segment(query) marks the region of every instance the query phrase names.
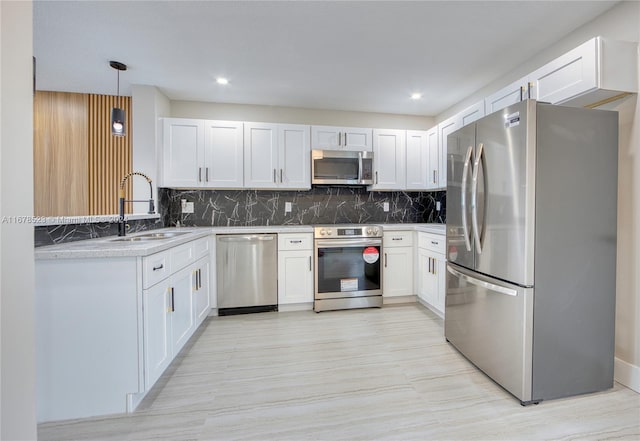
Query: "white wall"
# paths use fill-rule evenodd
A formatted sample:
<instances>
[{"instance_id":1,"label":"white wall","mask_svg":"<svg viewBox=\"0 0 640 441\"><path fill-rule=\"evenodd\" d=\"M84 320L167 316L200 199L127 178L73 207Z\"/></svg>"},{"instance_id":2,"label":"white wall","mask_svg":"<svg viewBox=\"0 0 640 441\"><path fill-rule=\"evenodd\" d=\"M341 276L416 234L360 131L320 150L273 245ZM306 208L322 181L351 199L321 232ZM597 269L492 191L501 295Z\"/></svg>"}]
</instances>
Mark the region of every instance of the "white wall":
<instances>
[{"instance_id":1,"label":"white wall","mask_svg":"<svg viewBox=\"0 0 640 441\"><path fill-rule=\"evenodd\" d=\"M159 133L159 117L168 115L170 111L170 101L155 86L133 85L132 90L133 152L133 170L147 174L153 180L153 197L156 203L156 213L158 210L159 204L157 192L157 185L159 181L158 170L158 161L159 147L156 139ZM133 200L146 200L149 196L148 184L142 179L136 178L133 182ZM147 206L138 203L133 206L133 213L146 213Z\"/></svg>"},{"instance_id":2,"label":"white wall","mask_svg":"<svg viewBox=\"0 0 640 441\"><path fill-rule=\"evenodd\" d=\"M33 114L32 69L32 3L28 1L16 2L0 1L0 120L1 124L0 141L0 216L3 220L0 225L0 440L36 440L35 405L35 330L34 307L34 233L32 224L14 222L10 216L33 216Z\"/></svg>"},{"instance_id":3,"label":"white wall","mask_svg":"<svg viewBox=\"0 0 640 441\"><path fill-rule=\"evenodd\" d=\"M618 229L617 277L616 306L616 355L615 374L616 380L640 393L640 172L640 101L637 94L610 104L603 108L619 111ZM598 35L618 40L640 42L640 2L628 1L620 3L591 22L577 29L541 53L533 54L527 63L504 75L491 84L439 115L437 121L443 120L516 80L591 38ZM594 204L594 215L597 215L597 206Z\"/></svg>"},{"instance_id":4,"label":"white wall","mask_svg":"<svg viewBox=\"0 0 640 441\"><path fill-rule=\"evenodd\" d=\"M434 118L425 116L401 115L376 113L310 109L257 105L229 104L183 101L171 101L171 114L165 116L227 120L281 123L327 125L342 126L418 130L427 130L435 124Z\"/></svg>"}]
</instances>

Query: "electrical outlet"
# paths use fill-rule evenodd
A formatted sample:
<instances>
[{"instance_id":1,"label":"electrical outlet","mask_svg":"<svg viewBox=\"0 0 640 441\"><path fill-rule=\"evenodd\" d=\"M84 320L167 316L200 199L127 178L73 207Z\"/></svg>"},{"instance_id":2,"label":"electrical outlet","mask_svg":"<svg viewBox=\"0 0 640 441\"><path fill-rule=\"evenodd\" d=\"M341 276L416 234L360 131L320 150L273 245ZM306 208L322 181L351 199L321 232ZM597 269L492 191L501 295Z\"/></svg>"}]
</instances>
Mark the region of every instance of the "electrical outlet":
<instances>
[{"instance_id":1,"label":"electrical outlet","mask_svg":"<svg viewBox=\"0 0 640 441\"><path fill-rule=\"evenodd\" d=\"M292 203L290 202L285 202L285 214L288 213L290 213L292 210Z\"/></svg>"},{"instance_id":2,"label":"electrical outlet","mask_svg":"<svg viewBox=\"0 0 640 441\"><path fill-rule=\"evenodd\" d=\"M436 204L436 211L440 211L441 209L441 202L437 201Z\"/></svg>"},{"instance_id":3,"label":"electrical outlet","mask_svg":"<svg viewBox=\"0 0 640 441\"><path fill-rule=\"evenodd\" d=\"M185 214L189 214L194 213L194 202L183 202L182 207L182 213Z\"/></svg>"},{"instance_id":4,"label":"electrical outlet","mask_svg":"<svg viewBox=\"0 0 640 441\"><path fill-rule=\"evenodd\" d=\"M388 212L389 210L389 202L384 202L383 205L383 210L384 212Z\"/></svg>"}]
</instances>

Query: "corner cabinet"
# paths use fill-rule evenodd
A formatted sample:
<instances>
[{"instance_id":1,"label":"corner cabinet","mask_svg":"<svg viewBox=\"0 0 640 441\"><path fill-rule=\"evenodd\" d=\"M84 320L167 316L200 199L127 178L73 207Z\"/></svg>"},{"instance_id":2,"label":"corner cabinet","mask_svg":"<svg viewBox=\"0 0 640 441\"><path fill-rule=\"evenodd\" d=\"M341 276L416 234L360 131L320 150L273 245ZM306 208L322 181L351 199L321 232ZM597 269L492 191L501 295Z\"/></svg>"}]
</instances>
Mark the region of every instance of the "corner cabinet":
<instances>
[{"instance_id":1,"label":"corner cabinet","mask_svg":"<svg viewBox=\"0 0 640 441\"><path fill-rule=\"evenodd\" d=\"M315 150L336 150L359 151L373 151L372 142L373 130L369 128L357 128L326 126L311 126L311 148Z\"/></svg>"},{"instance_id":2,"label":"corner cabinet","mask_svg":"<svg viewBox=\"0 0 640 441\"><path fill-rule=\"evenodd\" d=\"M369 190L377 191L388 190L404 190L406 185L406 179L405 175L406 171L406 132L403 130L379 129L373 129L374 177L374 184L368 187Z\"/></svg>"},{"instance_id":3,"label":"corner cabinet","mask_svg":"<svg viewBox=\"0 0 640 441\"><path fill-rule=\"evenodd\" d=\"M387 298L403 296L410 296L414 295L413 273L414 259L414 248L413 231L384 231L383 236L383 298Z\"/></svg>"},{"instance_id":4,"label":"corner cabinet","mask_svg":"<svg viewBox=\"0 0 640 441\"><path fill-rule=\"evenodd\" d=\"M306 190L311 188L310 171L310 145L309 136L310 126L257 123L244 123L244 187L260 189L287 189Z\"/></svg>"},{"instance_id":5,"label":"corner cabinet","mask_svg":"<svg viewBox=\"0 0 640 441\"><path fill-rule=\"evenodd\" d=\"M419 302L431 309L444 318L446 287L446 281L445 272L446 268L445 247L445 236L431 233L418 232L417 264L416 266L418 289L417 288Z\"/></svg>"},{"instance_id":6,"label":"corner cabinet","mask_svg":"<svg viewBox=\"0 0 640 441\"><path fill-rule=\"evenodd\" d=\"M312 309L314 298L313 288L314 284L313 245L313 233L301 233L297 234L291 233L282 234L278 233L278 300L279 310L306 309Z\"/></svg>"},{"instance_id":7,"label":"corner cabinet","mask_svg":"<svg viewBox=\"0 0 640 441\"><path fill-rule=\"evenodd\" d=\"M174 188L243 188L243 123L231 121L214 121L176 118L163 118L162 159L162 186Z\"/></svg>"}]
</instances>

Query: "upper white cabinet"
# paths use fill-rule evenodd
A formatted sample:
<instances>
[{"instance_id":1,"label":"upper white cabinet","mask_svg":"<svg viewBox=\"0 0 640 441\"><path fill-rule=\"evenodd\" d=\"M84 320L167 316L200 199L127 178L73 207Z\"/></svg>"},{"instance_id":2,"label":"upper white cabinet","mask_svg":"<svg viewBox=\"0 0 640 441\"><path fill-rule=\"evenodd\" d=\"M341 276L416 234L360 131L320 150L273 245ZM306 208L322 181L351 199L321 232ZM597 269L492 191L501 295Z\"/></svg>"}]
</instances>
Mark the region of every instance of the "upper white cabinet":
<instances>
[{"instance_id":1,"label":"upper white cabinet","mask_svg":"<svg viewBox=\"0 0 640 441\"><path fill-rule=\"evenodd\" d=\"M439 186L438 176L442 174L439 171L442 163L441 159L444 154L442 151L439 139L439 127L437 126L426 132L426 138L428 153L427 182L426 190L430 190L437 189Z\"/></svg>"},{"instance_id":2,"label":"upper white cabinet","mask_svg":"<svg viewBox=\"0 0 640 441\"><path fill-rule=\"evenodd\" d=\"M448 135L461 127L460 119L458 115L454 116L438 124L439 152L439 157L440 163L438 168L436 171L436 176L439 188L445 189L447 185L447 140Z\"/></svg>"},{"instance_id":3,"label":"upper white cabinet","mask_svg":"<svg viewBox=\"0 0 640 441\"><path fill-rule=\"evenodd\" d=\"M327 126L311 126L311 148L318 150L338 150L361 151L372 151L373 148L372 143L373 130L369 128L351 128Z\"/></svg>"},{"instance_id":4,"label":"upper white cabinet","mask_svg":"<svg viewBox=\"0 0 640 441\"><path fill-rule=\"evenodd\" d=\"M216 188L243 188L243 123L232 121L204 121L205 128L204 167L198 170L198 177L203 187Z\"/></svg>"},{"instance_id":5,"label":"upper white cabinet","mask_svg":"<svg viewBox=\"0 0 640 441\"><path fill-rule=\"evenodd\" d=\"M638 93L638 69L637 65L638 43L614 41L600 37L595 37L543 66L535 71L489 96L485 100L486 114L492 113L510 105L529 98L544 102L577 106L591 105L624 93Z\"/></svg>"},{"instance_id":6,"label":"upper white cabinet","mask_svg":"<svg viewBox=\"0 0 640 441\"><path fill-rule=\"evenodd\" d=\"M242 188L243 182L243 124L239 122L213 121L174 118L164 118L163 126L162 185L166 187L187 188Z\"/></svg>"},{"instance_id":7,"label":"upper white cabinet","mask_svg":"<svg viewBox=\"0 0 640 441\"><path fill-rule=\"evenodd\" d=\"M430 170L429 159L429 140L426 131L420 131L408 130L406 133L406 190L424 190L429 188L429 174Z\"/></svg>"},{"instance_id":8,"label":"upper white cabinet","mask_svg":"<svg viewBox=\"0 0 640 441\"><path fill-rule=\"evenodd\" d=\"M307 189L311 188L310 177L310 155L309 126L260 123L245 123L244 145L244 187L249 188L278 189Z\"/></svg>"},{"instance_id":9,"label":"upper white cabinet","mask_svg":"<svg viewBox=\"0 0 640 441\"><path fill-rule=\"evenodd\" d=\"M459 126L462 127L475 121L485 116L485 101L481 100L465 109L461 112L456 115L459 119Z\"/></svg>"},{"instance_id":10,"label":"upper white cabinet","mask_svg":"<svg viewBox=\"0 0 640 441\"><path fill-rule=\"evenodd\" d=\"M637 43L614 41L600 37L596 37L559 57L532 73L529 77L529 83L533 89L531 95L540 101L554 103L564 103L576 106L582 106L589 105L625 92L638 92Z\"/></svg>"},{"instance_id":11,"label":"upper white cabinet","mask_svg":"<svg viewBox=\"0 0 640 441\"><path fill-rule=\"evenodd\" d=\"M403 130L381 129L374 129L373 134L374 172L374 184L368 188L371 190L401 190L405 188L405 176L406 132Z\"/></svg>"}]
</instances>

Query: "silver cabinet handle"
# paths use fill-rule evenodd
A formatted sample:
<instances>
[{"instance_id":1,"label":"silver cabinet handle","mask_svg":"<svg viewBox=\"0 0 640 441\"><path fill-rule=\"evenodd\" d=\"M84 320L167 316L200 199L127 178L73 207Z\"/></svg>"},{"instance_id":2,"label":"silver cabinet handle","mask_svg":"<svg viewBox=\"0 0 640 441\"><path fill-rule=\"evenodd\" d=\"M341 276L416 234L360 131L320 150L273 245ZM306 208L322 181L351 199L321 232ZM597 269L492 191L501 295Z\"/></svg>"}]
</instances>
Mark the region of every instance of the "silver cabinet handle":
<instances>
[{"instance_id":1,"label":"silver cabinet handle","mask_svg":"<svg viewBox=\"0 0 640 441\"><path fill-rule=\"evenodd\" d=\"M276 174L277 173L275 167L273 170L273 182L276 183L277 183Z\"/></svg>"},{"instance_id":2,"label":"silver cabinet handle","mask_svg":"<svg viewBox=\"0 0 640 441\"><path fill-rule=\"evenodd\" d=\"M344 146L346 147L348 143L347 140L347 134L345 131L344 138Z\"/></svg>"},{"instance_id":3,"label":"silver cabinet handle","mask_svg":"<svg viewBox=\"0 0 640 441\"><path fill-rule=\"evenodd\" d=\"M431 267L432 259L433 258L429 257L429 273L432 273Z\"/></svg>"},{"instance_id":4,"label":"silver cabinet handle","mask_svg":"<svg viewBox=\"0 0 640 441\"><path fill-rule=\"evenodd\" d=\"M375 183L378 184L378 171L376 171L375 174L376 180L375 178Z\"/></svg>"},{"instance_id":5,"label":"silver cabinet handle","mask_svg":"<svg viewBox=\"0 0 640 441\"><path fill-rule=\"evenodd\" d=\"M436 174L436 170L434 168L433 173L433 183L436 184L437 184Z\"/></svg>"},{"instance_id":6,"label":"silver cabinet handle","mask_svg":"<svg viewBox=\"0 0 640 441\"><path fill-rule=\"evenodd\" d=\"M205 179L207 183L209 180L209 167L206 167L205 170Z\"/></svg>"},{"instance_id":7,"label":"silver cabinet handle","mask_svg":"<svg viewBox=\"0 0 640 441\"><path fill-rule=\"evenodd\" d=\"M473 146L469 146L465 158L463 170L462 174L461 193L462 224L465 243L466 250L471 252L471 246L467 224L466 194L467 181L467 177L469 172L469 168L471 164L471 155L473 150Z\"/></svg>"},{"instance_id":8,"label":"silver cabinet handle","mask_svg":"<svg viewBox=\"0 0 640 441\"><path fill-rule=\"evenodd\" d=\"M341 135L342 135L340 131L338 134L338 146L341 146Z\"/></svg>"},{"instance_id":9,"label":"silver cabinet handle","mask_svg":"<svg viewBox=\"0 0 640 441\"><path fill-rule=\"evenodd\" d=\"M452 268L451 266L447 265L447 270L453 275L462 279L474 285L496 292L512 296L518 296L518 292L514 289L512 289L487 282L466 275Z\"/></svg>"},{"instance_id":10,"label":"silver cabinet handle","mask_svg":"<svg viewBox=\"0 0 640 441\"><path fill-rule=\"evenodd\" d=\"M290 240L289 242L292 244L297 244L302 243L302 240Z\"/></svg>"},{"instance_id":11,"label":"silver cabinet handle","mask_svg":"<svg viewBox=\"0 0 640 441\"><path fill-rule=\"evenodd\" d=\"M431 244L436 245L438 245L440 243L436 241L431 241Z\"/></svg>"},{"instance_id":12,"label":"silver cabinet handle","mask_svg":"<svg viewBox=\"0 0 640 441\"><path fill-rule=\"evenodd\" d=\"M386 268L387 266L388 261L387 254L388 253L384 253L385 259L384 267Z\"/></svg>"},{"instance_id":13,"label":"silver cabinet handle","mask_svg":"<svg viewBox=\"0 0 640 441\"><path fill-rule=\"evenodd\" d=\"M312 256L309 256L309 271L312 271Z\"/></svg>"},{"instance_id":14,"label":"silver cabinet handle","mask_svg":"<svg viewBox=\"0 0 640 441\"><path fill-rule=\"evenodd\" d=\"M401 241L404 239L401 237L394 237L390 240L395 241Z\"/></svg>"},{"instance_id":15,"label":"silver cabinet handle","mask_svg":"<svg viewBox=\"0 0 640 441\"><path fill-rule=\"evenodd\" d=\"M520 89L520 101L523 101L526 93L526 86L521 86Z\"/></svg>"},{"instance_id":16,"label":"silver cabinet handle","mask_svg":"<svg viewBox=\"0 0 640 441\"><path fill-rule=\"evenodd\" d=\"M155 271L162 269L163 269L164 265L162 264L158 265L160 266L155 267L154 266L152 270Z\"/></svg>"},{"instance_id":17,"label":"silver cabinet handle","mask_svg":"<svg viewBox=\"0 0 640 441\"><path fill-rule=\"evenodd\" d=\"M171 312L175 312L175 304L174 291L174 287L171 287Z\"/></svg>"},{"instance_id":18,"label":"silver cabinet handle","mask_svg":"<svg viewBox=\"0 0 640 441\"><path fill-rule=\"evenodd\" d=\"M202 182L202 167L199 167L198 170L198 182Z\"/></svg>"},{"instance_id":19,"label":"silver cabinet handle","mask_svg":"<svg viewBox=\"0 0 640 441\"><path fill-rule=\"evenodd\" d=\"M283 183L283 169L280 169L280 183Z\"/></svg>"}]
</instances>

